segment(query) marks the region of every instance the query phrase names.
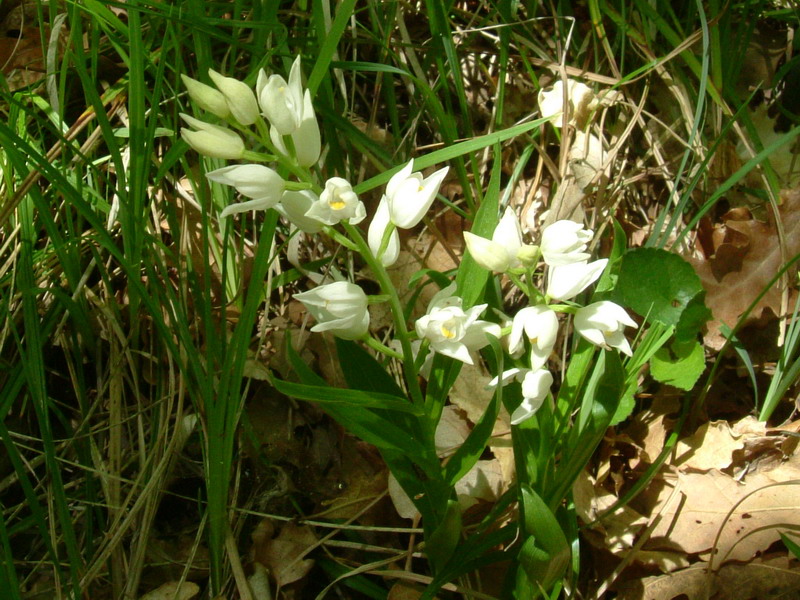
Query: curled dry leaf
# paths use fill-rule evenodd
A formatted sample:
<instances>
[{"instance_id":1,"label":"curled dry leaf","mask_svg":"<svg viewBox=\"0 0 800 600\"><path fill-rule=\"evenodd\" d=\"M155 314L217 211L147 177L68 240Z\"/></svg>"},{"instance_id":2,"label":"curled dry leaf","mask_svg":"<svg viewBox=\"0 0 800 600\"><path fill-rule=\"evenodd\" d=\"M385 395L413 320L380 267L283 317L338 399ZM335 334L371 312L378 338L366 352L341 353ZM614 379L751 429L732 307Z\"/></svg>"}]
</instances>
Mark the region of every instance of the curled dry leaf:
<instances>
[{"instance_id":1,"label":"curled dry leaf","mask_svg":"<svg viewBox=\"0 0 800 600\"><path fill-rule=\"evenodd\" d=\"M603 166L606 156L603 146L603 141L594 134L577 131L569 152L569 167L577 183L581 190L586 190L596 179Z\"/></svg>"},{"instance_id":2,"label":"curled dry leaf","mask_svg":"<svg viewBox=\"0 0 800 600\"><path fill-rule=\"evenodd\" d=\"M423 589L418 586L402 581L397 581L391 588L387 596L387 600L419 600L423 593Z\"/></svg>"},{"instance_id":3,"label":"curled dry leaf","mask_svg":"<svg viewBox=\"0 0 800 600\"><path fill-rule=\"evenodd\" d=\"M709 573L704 565L697 565L668 574L627 581L618 588L617 600L668 600L708 598L710 600L740 600L744 598L795 598L800 590L800 561L790 559L784 556L771 556L744 564L727 564L717 572Z\"/></svg>"},{"instance_id":4,"label":"curled dry leaf","mask_svg":"<svg viewBox=\"0 0 800 600\"><path fill-rule=\"evenodd\" d=\"M699 236L698 242L704 250L704 258L689 258L702 282L706 292L706 303L715 319L708 323L708 331L705 337L706 345L718 351L724 345L725 339L719 330L722 323L733 329L747 308L756 299L787 260L800 252L800 188L781 193L782 202L779 213L785 238L785 248L781 248L777 225L773 222L762 223L750 217L746 211L737 208L726 215L723 224ZM750 314L748 321L757 320L768 308L775 315L781 315L781 291L779 283L772 285Z\"/></svg>"},{"instance_id":5,"label":"curled dry leaf","mask_svg":"<svg viewBox=\"0 0 800 600\"><path fill-rule=\"evenodd\" d=\"M314 560L305 558L306 553L317 543L317 539L310 527L300 525L290 522L284 523L278 535L273 538L274 525L268 520L263 520L253 533L253 555L255 560L265 566L279 587L282 587L300 580L307 575L314 565Z\"/></svg>"},{"instance_id":6,"label":"curled dry leaf","mask_svg":"<svg viewBox=\"0 0 800 600\"><path fill-rule=\"evenodd\" d=\"M733 461L734 452L744 447L742 435L732 430L727 421L716 421L704 424L691 436L681 440L676 444L674 465L683 469L689 468L699 470L724 469L730 466Z\"/></svg>"},{"instance_id":7,"label":"curled dry leaf","mask_svg":"<svg viewBox=\"0 0 800 600\"><path fill-rule=\"evenodd\" d=\"M748 561L764 552L778 540L781 532L796 527L800 498L800 454L792 436L766 435L766 428L749 417L729 427L726 423L710 423L679 443L677 469L652 480L645 491L628 505L587 529L587 539L602 548L608 547L619 556L627 555L647 524L649 537L631 559L637 563L656 566L667 572L686 566L686 558L695 555L715 569L732 561ZM619 497L584 473L578 480L573 490L576 509L582 520L590 523ZM664 442L663 417L672 409L663 407L629 430L631 440L638 439L639 444L653 447L641 453L636 469L641 471L649 461L643 459L655 456Z\"/></svg>"},{"instance_id":8,"label":"curled dry leaf","mask_svg":"<svg viewBox=\"0 0 800 600\"><path fill-rule=\"evenodd\" d=\"M450 392L450 402L464 412L468 421L477 424L492 398L494 391L485 389L492 377L482 371L481 367L470 365L464 365ZM515 467L513 451L510 438L510 417L505 408L501 407L492 432L493 437L489 442L489 447L502 468L502 478L506 485L515 478Z\"/></svg>"},{"instance_id":9,"label":"curled dry leaf","mask_svg":"<svg viewBox=\"0 0 800 600\"><path fill-rule=\"evenodd\" d=\"M645 548L657 549L661 541L677 544L686 554L698 554L710 560L714 567L732 560L748 561L780 539L780 532L797 524L797 515L800 508L800 483L792 483L800 474L796 461L789 461L770 472L749 474L741 481L715 469L702 473L678 473L677 480L664 487L656 494L645 492L642 499L655 514L660 511L662 517L653 530ZM673 502L660 510L671 494L673 485L679 485L680 501Z\"/></svg>"},{"instance_id":10,"label":"curled dry leaf","mask_svg":"<svg viewBox=\"0 0 800 600\"><path fill-rule=\"evenodd\" d=\"M453 454L463 443L469 434L470 429L467 421L458 408L452 405L444 406L440 420L435 433L435 441L437 454L441 457L447 457Z\"/></svg>"},{"instance_id":11,"label":"curled dry leaf","mask_svg":"<svg viewBox=\"0 0 800 600\"><path fill-rule=\"evenodd\" d=\"M660 395L655 397L650 407L642 411L632 418L624 431L640 450L637 455L631 462L631 468L637 469L641 463L652 464L661 452L668 434L673 428L677 414L680 410L680 401L677 397Z\"/></svg>"}]
</instances>

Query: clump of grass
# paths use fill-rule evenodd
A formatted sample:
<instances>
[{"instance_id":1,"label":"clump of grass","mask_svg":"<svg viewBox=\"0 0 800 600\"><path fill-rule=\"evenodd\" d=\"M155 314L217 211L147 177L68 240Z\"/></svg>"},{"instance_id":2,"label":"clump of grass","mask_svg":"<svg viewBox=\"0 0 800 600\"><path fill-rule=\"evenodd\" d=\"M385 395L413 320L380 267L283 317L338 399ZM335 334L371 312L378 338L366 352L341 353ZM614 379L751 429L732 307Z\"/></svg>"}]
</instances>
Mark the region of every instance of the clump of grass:
<instances>
[{"instance_id":1,"label":"clump of grass","mask_svg":"<svg viewBox=\"0 0 800 600\"><path fill-rule=\"evenodd\" d=\"M666 2L596 3L557 12L535 2L445 7L436 1L419 6L345 1L332 8L320 2L284 10L272 3L199 4L152 3L40 5L36 14L47 78L16 90L3 85L0 131L0 435L6 455L0 460L0 586L12 598L101 596L138 598L152 572L151 550L158 531L158 510L191 446L204 483L195 498L180 500L197 524L192 555L209 554L208 564L188 559L174 576L201 578L215 594L235 589L246 598L246 515L236 510L243 463L238 428L248 393L245 365L264 350L266 322L276 316L303 273L278 257L291 235L275 214L231 223L215 216L233 200L228 187L207 184L202 174L224 163L198 157L176 138L180 112L193 112L180 80L182 73L206 82L209 67L254 84L259 69L285 73L298 53L314 61L306 85L313 92L326 146L319 177L344 176L366 197L389 179L388 170L424 153L419 169L450 160L457 197L446 208L471 223L470 230L489 237L499 212L524 185L548 203L542 188L556 189L568 173L568 138L532 119L538 89L567 76L620 93L620 103L594 118L608 133L607 164L582 202L597 230L613 230L612 217L649 228L646 246L682 249L698 221L760 164L766 198L774 207L780 182L765 159L800 132L796 127L764 148L746 115L751 92L740 89L742 55L765 14L796 26L796 15L764 3L674 7ZM530 525L550 546L554 559L528 562L552 590L575 589L583 568L576 550L568 566L562 548L578 548L578 529L568 501L571 478L591 460L590 450L544 486L550 495L521 491L524 513L542 512L553 518ZM492 548L512 543L517 525L498 526L516 497L503 497L462 550L467 568L420 574L435 588L457 578L469 585L479 565L501 559ZM797 377L795 317L789 326L783 359L760 416L766 419ZM754 156L718 182L709 177L709 165L734 134L752 146ZM464 267L456 279L473 304L483 297L501 309L504 288ZM553 472L556 457L539 460L533 446L522 449L517 470ZM666 459L677 432L641 482L633 486L623 501L638 493ZM428 384L445 396L452 372ZM326 559L330 579L341 576L341 563ZM714 381L711 377L691 393L702 399ZM332 268L351 268L345 260L323 256ZM387 588L364 586L361 591L379 597Z\"/></svg>"}]
</instances>

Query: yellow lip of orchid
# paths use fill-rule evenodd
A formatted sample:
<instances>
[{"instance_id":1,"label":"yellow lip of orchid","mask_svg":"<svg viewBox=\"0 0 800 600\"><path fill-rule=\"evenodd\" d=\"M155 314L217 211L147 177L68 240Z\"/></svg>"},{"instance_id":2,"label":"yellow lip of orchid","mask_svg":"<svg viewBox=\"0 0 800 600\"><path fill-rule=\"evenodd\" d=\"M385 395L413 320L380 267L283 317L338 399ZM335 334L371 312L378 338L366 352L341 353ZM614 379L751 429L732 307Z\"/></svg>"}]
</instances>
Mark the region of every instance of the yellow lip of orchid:
<instances>
[{"instance_id":1,"label":"yellow lip of orchid","mask_svg":"<svg viewBox=\"0 0 800 600\"><path fill-rule=\"evenodd\" d=\"M366 217L366 210L363 203L354 192L350 183L343 178L335 177L326 181L325 188L317 200L304 215L326 225L334 225L346 219L350 225L356 225Z\"/></svg>"}]
</instances>

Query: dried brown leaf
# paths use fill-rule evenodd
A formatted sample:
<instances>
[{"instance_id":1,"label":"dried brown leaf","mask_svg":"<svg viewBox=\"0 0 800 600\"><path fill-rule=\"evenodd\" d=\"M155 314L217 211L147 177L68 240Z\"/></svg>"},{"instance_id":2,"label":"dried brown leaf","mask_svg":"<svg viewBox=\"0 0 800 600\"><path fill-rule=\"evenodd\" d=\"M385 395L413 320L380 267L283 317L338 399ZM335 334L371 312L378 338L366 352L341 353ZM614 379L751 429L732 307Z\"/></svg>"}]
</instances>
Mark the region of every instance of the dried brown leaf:
<instances>
[{"instance_id":1,"label":"dried brown leaf","mask_svg":"<svg viewBox=\"0 0 800 600\"><path fill-rule=\"evenodd\" d=\"M706 291L706 304L712 311L714 318L708 325L708 332L705 337L706 346L719 350L725 341L720 331L721 323L733 328L748 307L766 287L787 259L800 252L800 189L782 193L782 204L779 211L785 239L785 249L781 247L777 228L774 222L762 223L754 219L741 220L741 211L732 212L714 235L723 237L712 257L690 259ZM781 314L781 289L775 283L756 305L748 320L757 320L768 308L775 315Z\"/></svg>"},{"instance_id":2,"label":"dried brown leaf","mask_svg":"<svg viewBox=\"0 0 800 600\"><path fill-rule=\"evenodd\" d=\"M281 587L298 581L307 575L314 566L314 560L303 557L309 549L317 543L316 537L310 527L297 525L289 521L283 525L277 537L271 539L267 533L254 532L254 559L267 568L277 584Z\"/></svg>"},{"instance_id":3,"label":"dried brown leaf","mask_svg":"<svg viewBox=\"0 0 800 600\"><path fill-rule=\"evenodd\" d=\"M800 588L800 574L798 561L782 557L770 557L763 560L758 560L745 564L727 564L717 573L709 574L703 565L697 565L665 575L647 577L626 582L618 588L617 600L675 600L684 599L735 600L765 598L796 598Z\"/></svg>"},{"instance_id":4,"label":"dried brown leaf","mask_svg":"<svg viewBox=\"0 0 800 600\"><path fill-rule=\"evenodd\" d=\"M683 439L676 444L674 465L684 469L690 468L698 470L725 469L731 465L734 452L744 447L744 442L741 435L733 431L727 421L715 421L703 424L692 436Z\"/></svg>"},{"instance_id":5,"label":"dried brown leaf","mask_svg":"<svg viewBox=\"0 0 800 600\"><path fill-rule=\"evenodd\" d=\"M665 486L652 504L653 514L660 513L661 518L652 531L650 540L645 544L645 549L657 549L661 540L677 546L687 553L708 556L713 552L715 565L731 560L748 561L780 539L779 533L788 527L797 526L797 515L800 508L800 483L776 486L771 484L790 481L798 476L797 468L788 464L767 473L750 474L741 482L717 470L700 473L678 473L679 499L664 506L672 492L671 486Z\"/></svg>"}]
</instances>

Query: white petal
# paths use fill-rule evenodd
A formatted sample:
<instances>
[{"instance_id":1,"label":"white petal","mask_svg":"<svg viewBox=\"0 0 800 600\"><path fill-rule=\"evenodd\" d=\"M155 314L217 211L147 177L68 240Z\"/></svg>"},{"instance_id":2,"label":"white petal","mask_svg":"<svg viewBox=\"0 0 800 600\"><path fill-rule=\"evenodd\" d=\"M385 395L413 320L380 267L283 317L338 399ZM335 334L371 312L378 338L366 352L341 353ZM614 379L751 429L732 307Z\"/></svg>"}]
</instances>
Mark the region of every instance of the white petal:
<instances>
[{"instance_id":1,"label":"white petal","mask_svg":"<svg viewBox=\"0 0 800 600\"><path fill-rule=\"evenodd\" d=\"M282 196L279 204L274 207L277 210L289 221L299 229L310 234L316 233L322 230L322 225L318 220L306 217L305 214L319 198L314 193L309 190L301 191L285 191Z\"/></svg>"},{"instance_id":2,"label":"white petal","mask_svg":"<svg viewBox=\"0 0 800 600\"><path fill-rule=\"evenodd\" d=\"M515 367L505 371L499 376L495 377L487 384L486 389L495 389L499 385L505 386L521 374L524 374L525 370L517 367Z\"/></svg>"},{"instance_id":3,"label":"white petal","mask_svg":"<svg viewBox=\"0 0 800 600\"><path fill-rule=\"evenodd\" d=\"M499 339L501 335L501 330L498 324L485 321L475 321L467 330L461 340L462 343L472 350L480 349L489 344L489 335Z\"/></svg>"},{"instance_id":4,"label":"white petal","mask_svg":"<svg viewBox=\"0 0 800 600\"><path fill-rule=\"evenodd\" d=\"M265 210L271 207L268 201L261 199L254 199L248 201L235 203L228 206L220 212L219 218L222 219L234 214L245 212L252 210Z\"/></svg>"},{"instance_id":5,"label":"white petal","mask_svg":"<svg viewBox=\"0 0 800 600\"><path fill-rule=\"evenodd\" d=\"M383 196L378 206L368 229L368 242L373 255L377 256L385 232L390 223L387 199ZM389 266L395 263L399 256L400 248L400 244L398 232L394 229L389 239L389 242L382 256L379 257L381 262L384 266Z\"/></svg>"},{"instance_id":6,"label":"white petal","mask_svg":"<svg viewBox=\"0 0 800 600\"><path fill-rule=\"evenodd\" d=\"M394 196L399 185L411 175L413 168L413 158L399 171L394 175L392 176L387 184L386 195L390 198Z\"/></svg>"},{"instance_id":7,"label":"white petal","mask_svg":"<svg viewBox=\"0 0 800 600\"><path fill-rule=\"evenodd\" d=\"M548 279L547 296L557 301L570 299L577 295L599 278L606 266L608 259L602 259L588 264L582 263L577 263L561 266L551 267Z\"/></svg>"},{"instance_id":8,"label":"white petal","mask_svg":"<svg viewBox=\"0 0 800 600\"><path fill-rule=\"evenodd\" d=\"M478 265L490 271L502 273L508 270L511 264L510 258L507 249L500 244L494 241L483 238L469 232L464 232L464 236L467 247L472 257Z\"/></svg>"}]
</instances>

